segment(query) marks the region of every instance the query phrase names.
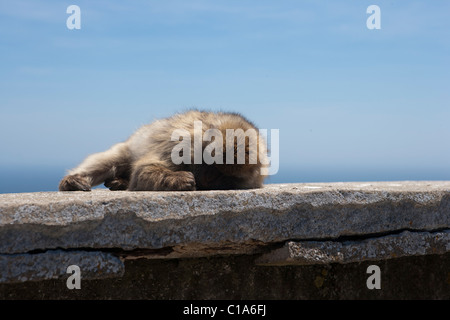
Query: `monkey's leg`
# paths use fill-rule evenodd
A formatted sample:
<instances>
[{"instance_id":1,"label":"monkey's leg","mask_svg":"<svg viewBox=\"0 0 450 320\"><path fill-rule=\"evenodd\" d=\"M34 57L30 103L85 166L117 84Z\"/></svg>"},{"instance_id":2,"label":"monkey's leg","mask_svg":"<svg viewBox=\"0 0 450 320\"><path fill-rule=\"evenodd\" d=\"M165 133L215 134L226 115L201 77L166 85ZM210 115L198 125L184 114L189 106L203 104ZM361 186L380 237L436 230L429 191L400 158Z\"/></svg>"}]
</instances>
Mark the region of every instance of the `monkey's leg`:
<instances>
[{"instance_id":1,"label":"monkey's leg","mask_svg":"<svg viewBox=\"0 0 450 320\"><path fill-rule=\"evenodd\" d=\"M190 191L195 190L195 179L193 173L188 171L174 171L160 161L150 161L144 159L139 161L134 165L128 190L133 191Z\"/></svg>"},{"instance_id":2,"label":"monkey's leg","mask_svg":"<svg viewBox=\"0 0 450 320\"><path fill-rule=\"evenodd\" d=\"M91 155L84 160L79 166L69 172L69 174L62 179L59 185L59 191L90 191L91 187L98 185L106 181L110 182L126 176L130 171L131 166L129 150L125 143L120 143L115 145L107 151Z\"/></svg>"}]
</instances>

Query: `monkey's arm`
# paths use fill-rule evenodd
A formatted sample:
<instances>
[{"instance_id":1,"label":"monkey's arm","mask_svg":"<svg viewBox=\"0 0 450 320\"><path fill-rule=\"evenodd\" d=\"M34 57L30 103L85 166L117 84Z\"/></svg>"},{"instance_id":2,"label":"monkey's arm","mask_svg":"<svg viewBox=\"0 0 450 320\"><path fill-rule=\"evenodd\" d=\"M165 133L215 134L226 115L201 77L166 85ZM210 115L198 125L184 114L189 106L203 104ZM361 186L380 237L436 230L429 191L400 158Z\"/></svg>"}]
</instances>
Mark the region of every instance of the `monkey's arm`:
<instances>
[{"instance_id":1,"label":"monkey's arm","mask_svg":"<svg viewBox=\"0 0 450 320\"><path fill-rule=\"evenodd\" d=\"M126 143L120 143L115 145L106 151L90 155L77 167L70 171L61 181L59 185L59 191L90 191L92 187L107 181L107 183L118 180L128 180L131 168L131 157Z\"/></svg>"}]
</instances>

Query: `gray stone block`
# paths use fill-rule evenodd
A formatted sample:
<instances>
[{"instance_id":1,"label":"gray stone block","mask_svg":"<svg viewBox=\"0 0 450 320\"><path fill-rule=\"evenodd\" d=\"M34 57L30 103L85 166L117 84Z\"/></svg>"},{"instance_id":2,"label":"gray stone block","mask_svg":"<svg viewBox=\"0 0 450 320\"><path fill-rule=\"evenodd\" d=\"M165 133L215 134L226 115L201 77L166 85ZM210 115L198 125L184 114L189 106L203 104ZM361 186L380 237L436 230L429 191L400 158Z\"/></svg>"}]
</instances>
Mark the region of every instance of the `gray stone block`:
<instances>
[{"instance_id":1,"label":"gray stone block","mask_svg":"<svg viewBox=\"0 0 450 320\"><path fill-rule=\"evenodd\" d=\"M60 250L56 250L40 253L24 254L0 255L0 283L14 283L30 281L36 281L66 278L72 274L67 272L67 268L72 265L77 265L80 269L80 277L82 280L101 279L106 278L119 277L124 274L124 264L120 259L110 254L102 252L92 252L74 251L68 252Z\"/></svg>"},{"instance_id":2,"label":"gray stone block","mask_svg":"<svg viewBox=\"0 0 450 320\"><path fill-rule=\"evenodd\" d=\"M187 257L208 256L212 254L255 253L263 246L291 240L317 240L324 241L349 236L369 237L375 234L387 234L404 230L434 231L450 229L450 182L420 182L325 183L268 185L258 190L183 192L113 192L106 190L95 190L91 192L55 192L0 195L0 254L25 253L34 250L91 248L95 249L116 248L122 250L124 255L138 251L149 257Z\"/></svg>"},{"instance_id":3,"label":"gray stone block","mask_svg":"<svg viewBox=\"0 0 450 320\"><path fill-rule=\"evenodd\" d=\"M190 258L229 254L255 254L288 243L285 247L262 257L258 262L264 264L301 264L364 261L370 259L388 259L394 257L443 253L449 251L450 209L450 182L373 182L367 183L328 183L269 185L257 190L185 192L113 192L106 190L95 190L91 192L53 192L0 195L0 282L35 281L66 276L67 265L76 264L82 268L84 279L122 275L124 271L122 261L139 258ZM350 238L355 241L343 241Z\"/></svg>"},{"instance_id":4,"label":"gray stone block","mask_svg":"<svg viewBox=\"0 0 450 320\"><path fill-rule=\"evenodd\" d=\"M415 232L405 231L399 234L384 236L357 241L301 241L297 242L291 241L287 242L284 247L272 251L263 255L256 260L257 265L275 266L290 265L307 265L337 263L345 263L383 260L411 256L415 256L437 254L444 254L450 251L450 230L440 232Z\"/></svg>"}]
</instances>

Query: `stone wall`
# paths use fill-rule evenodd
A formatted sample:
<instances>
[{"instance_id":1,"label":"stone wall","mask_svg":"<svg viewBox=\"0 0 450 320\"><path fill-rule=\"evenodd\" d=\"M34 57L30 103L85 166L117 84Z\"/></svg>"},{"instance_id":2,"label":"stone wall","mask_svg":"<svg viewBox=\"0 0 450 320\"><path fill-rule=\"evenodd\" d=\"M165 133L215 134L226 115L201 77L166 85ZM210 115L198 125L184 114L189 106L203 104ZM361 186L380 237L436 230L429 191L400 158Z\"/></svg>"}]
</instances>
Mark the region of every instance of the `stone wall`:
<instances>
[{"instance_id":1,"label":"stone wall","mask_svg":"<svg viewBox=\"0 0 450 320\"><path fill-rule=\"evenodd\" d=\"M114 192L103 190L88 192L55 192L0 195L0 299L287 299L450 299L450 182L422 182L327 183L268 185L259 190L179 192ZM67 266L79 266L82 289L69 289ZM367 270L370 265L378 266L381 289L369 289L367 284L372 274Z\"/></svg>"}]
</instances>

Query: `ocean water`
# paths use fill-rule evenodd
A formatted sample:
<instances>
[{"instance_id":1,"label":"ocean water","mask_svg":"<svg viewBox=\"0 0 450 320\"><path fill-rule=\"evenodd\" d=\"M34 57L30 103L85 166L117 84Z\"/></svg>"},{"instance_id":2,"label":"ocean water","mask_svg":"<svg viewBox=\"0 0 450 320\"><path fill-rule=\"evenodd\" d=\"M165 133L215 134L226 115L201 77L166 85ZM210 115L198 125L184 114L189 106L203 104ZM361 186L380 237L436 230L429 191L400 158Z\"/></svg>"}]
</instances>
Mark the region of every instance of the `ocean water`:
<instances>
[{"instance_id":1,"label":"ocean water","mask_svg":"<svg viewBox=\"0 0 450 320\"><path fill-rule=\"evenodd\" d=\"M450 180L450 168L412 168L404 167L400 168L360 167L331 167L309 166L303 165L301 166L287 166L281 167L276 175L270 176L266 179L265 183L269 184L274 183L303 183L326 182L376 181L432 180ZM58 191L58 183L65 174L69 166L4 166L0 168L0 193L12 193L33 192L54 191Z\"/></svg>"}]
</instances>

